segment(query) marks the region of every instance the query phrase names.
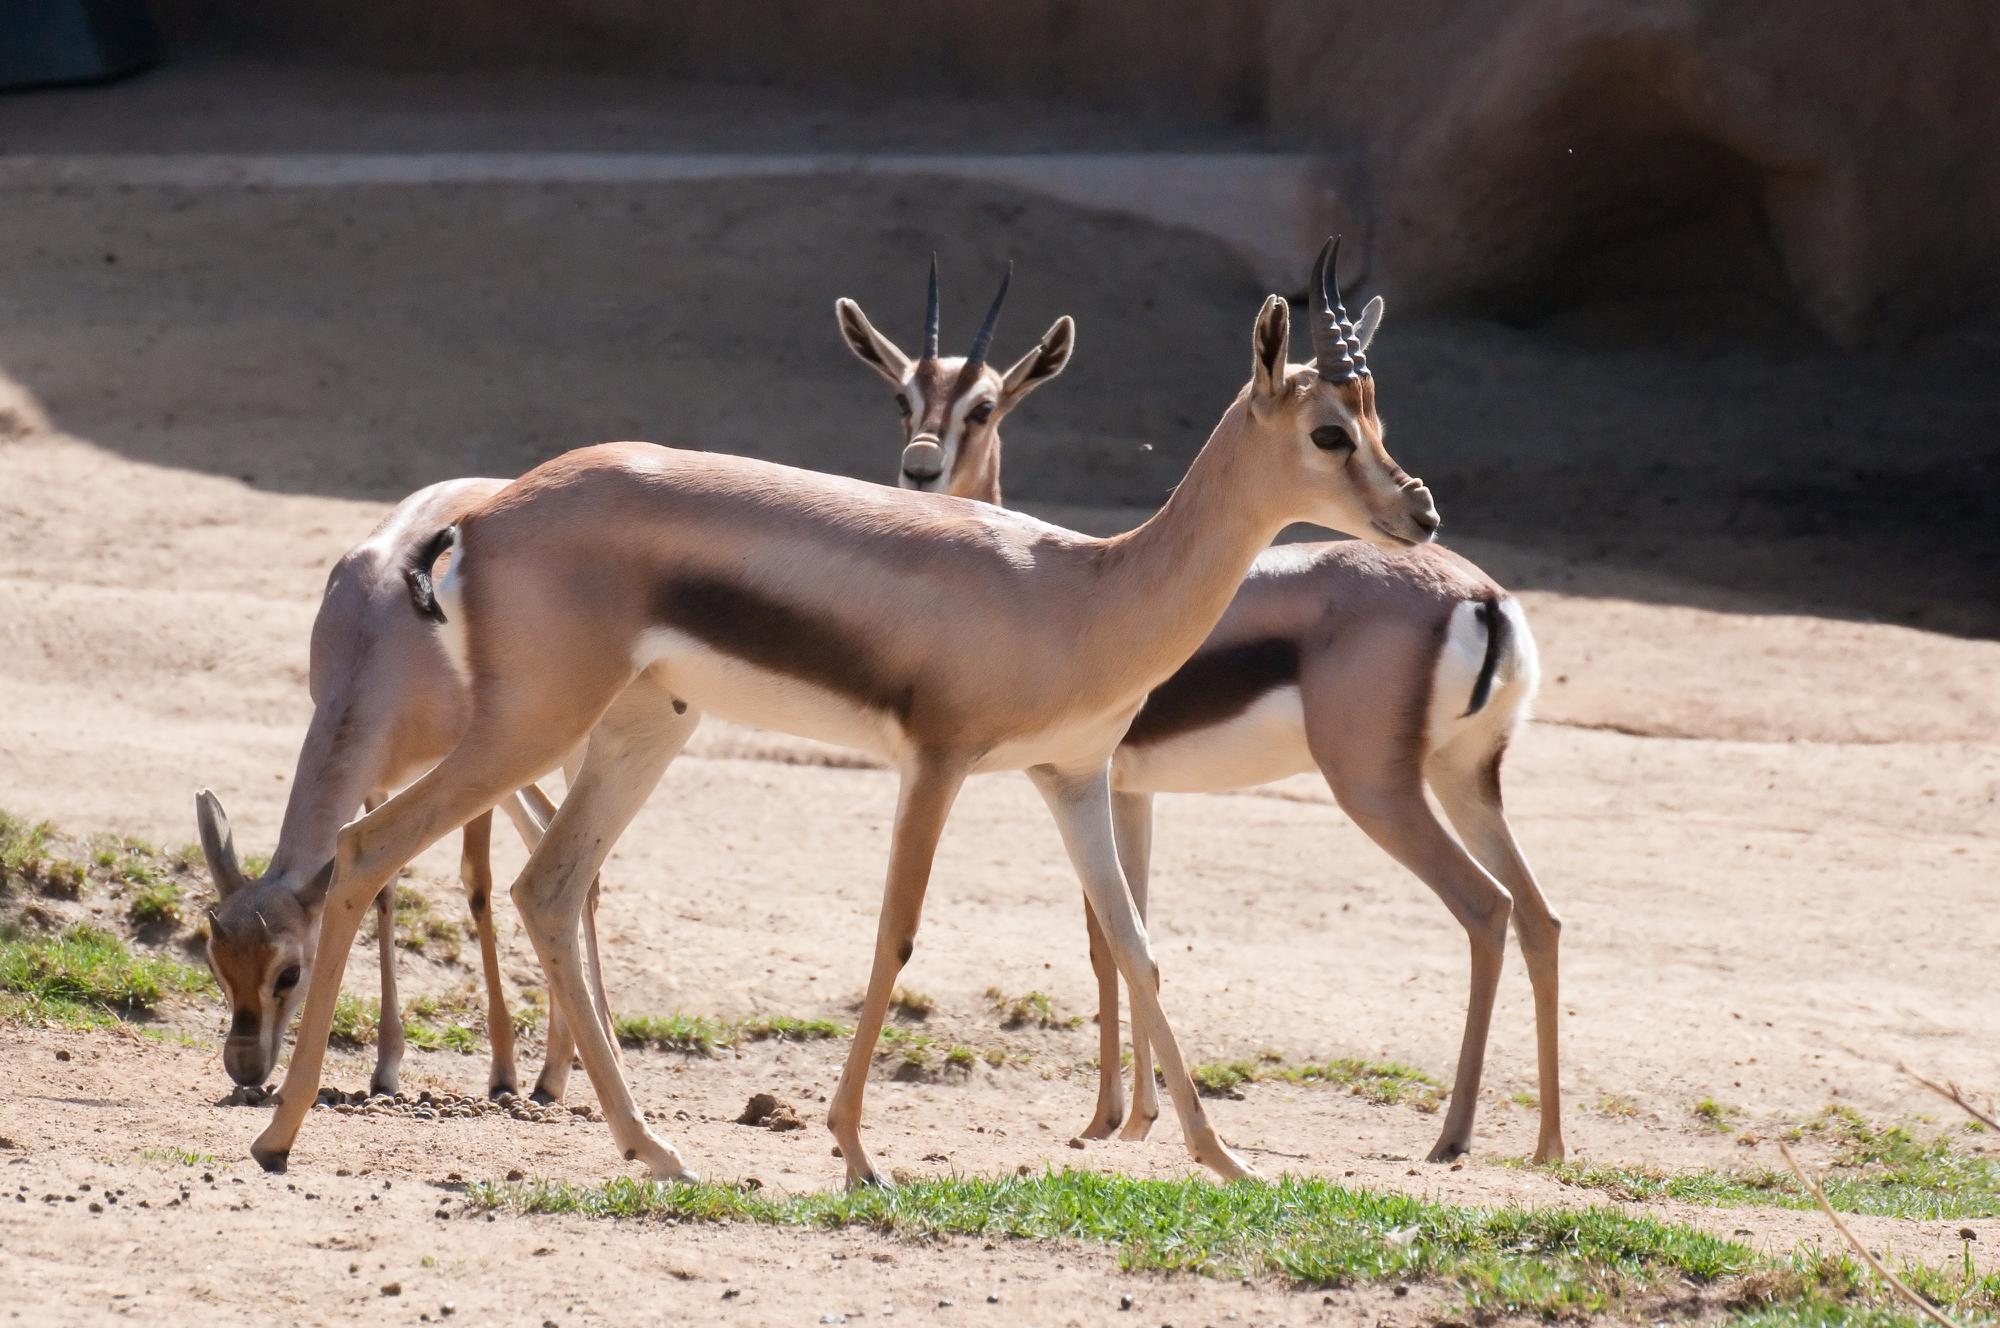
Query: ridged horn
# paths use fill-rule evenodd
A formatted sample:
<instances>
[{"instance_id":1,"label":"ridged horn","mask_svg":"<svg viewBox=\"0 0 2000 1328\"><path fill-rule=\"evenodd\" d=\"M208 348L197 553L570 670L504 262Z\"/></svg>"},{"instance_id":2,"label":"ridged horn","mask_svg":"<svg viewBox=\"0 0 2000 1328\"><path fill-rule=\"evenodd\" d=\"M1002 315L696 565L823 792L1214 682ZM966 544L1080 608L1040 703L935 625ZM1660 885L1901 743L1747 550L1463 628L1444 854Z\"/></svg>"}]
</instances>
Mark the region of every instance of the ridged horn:
<instances>
[{"instance_id":1,"label":"ridged horn","mask_svg":"<svg viewBox=\"0 0 2000 1328\"><path fill-rule=\"evenodd\" d=\"M1013 264L1010 260L996 295L974 340L966 362L966 371L972 371L985 362L1000 311L1010 284Z\"/></svg>"},{"instance_id":2,"label":"ridged horn","mask_svg":"<svg viewBox=\"0 0 2000 1328\"><path fill-rule=\"evenodd\" d=\"M940 308L936 253L932 254L930 267L925 330L922 357L927 360L936 360L939 351Z\"/></svg>"},{"instance_id":3,"label":"ridged horn","mask_svg":"<svg viewBox=\"0 0 2000 1328\"><path fill-rule=\"evenodd\" d=\"M1315 266L1313 284L1318 298L1311 325L1316 362L1323 382L1344 383L1369 374L1359 340L1342 302L1336 275L1340 237L1330 237L1321 252Z\"/></svg>"}]
</instances>

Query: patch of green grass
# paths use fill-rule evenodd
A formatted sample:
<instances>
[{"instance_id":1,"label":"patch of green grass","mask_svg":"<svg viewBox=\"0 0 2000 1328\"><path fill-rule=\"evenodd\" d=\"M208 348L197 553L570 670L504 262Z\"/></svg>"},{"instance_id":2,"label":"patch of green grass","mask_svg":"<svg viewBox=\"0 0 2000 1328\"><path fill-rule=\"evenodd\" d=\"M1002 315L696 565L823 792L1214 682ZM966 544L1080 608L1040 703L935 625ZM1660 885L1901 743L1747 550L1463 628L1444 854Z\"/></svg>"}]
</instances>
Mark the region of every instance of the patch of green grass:
<instances>
[{"instance_id":1,"label":"patch of green grass","mask_svg":"<svg viewBox=\"0 0 2000 1328\"><path fill-rule=\"evenodd\" d=\"M1743 1113L1740 1108L1720 1103L1711 1098L1704 1098L1694 1103L1692 1114L1707 1127L1721 1133L1733 1132Z\"/></svg>"},{"instance_id":2,"label":"patch of green grass","mask_svg":"<svg viewBox=\"0 0 2000 1328\"><path fill-rule=\"evenodd\" d=\"M961 1045L954 1045L946 1052L945 1059L946 1064L954 1069L969 1070L978 1062L978 1054L973 1048Z\"/></svg>"},{"instance_id":3,"label":"patch of green grass","mask_svg":"<svg viewBox=\"0 0 2000 1328\"><path fill-rule=\"evenodd\" d=\"M32 823L0 810L0 883L10 879L34 879L40 877L45 859L50 855L53 827L47 822Z\"/></svg>"},{"instance_id":4,"label":"patch of green grass","mask_svg":"<svg viewBox=\"0 0 2000 1328\"><path fill-rule=\"evenodd\" d=\"M140 1159L190 1167L212 1165L216 1162L214 1156L177 1147L162 1149L147 1149L140 1151Z\"/></svg>"},{"instance_id":5,"label":"patch of green grass","mask_svg":"<svg viewBox=\"0 0 2000 1328\"><path fill-rule=\"evenodd\" d=\"M754 1017L737 1024L736 1031L744 1040L753 1041L775 1040L797 1042L850 1037L854 1031L852 1027L833 1020L776 1015Z\"/></svg>"},{"instance_id":6,"label":"patch of green grass","mask_svg":"<svg viewBox=\"0 0 2000 1328\"><path fill-rule=\"evenodd\" d=\"M184 919L182 892L179 882L168 877L156 879L142 888L130 901L129 913L133 921L142 926L161 926L178 927Z\"/></svg>"},{"instance_id":7,"label":"patch of green grass","mask_svg":"<svg viewBox=\"0 0 2000 1328\"><path fill-rule=\"evenodd\" d=\"M1507 1101L1514 1105L1529 1109L1539 1108L1539 1098L1537 1094L1527 1091L1518 1091L1508 1095Z\"/></svg>"},{"instance_id":8,"label":"patch of green grass","mask_svg":"<svg viewBox=\"0 0 2000 1328\"><path fill-rule=\"evenodd\" d=\"M1867 1215L1924 1220L1965 1220L2000 1216L2000 1163L1955 1149L1947 1135L1921 1140L1901 1126L1878 1128L1847 1108L1831 1108L1799 1127L1800 1135L1816 1135L1836 1145L1831 1166L1818 1178L1829 1201L1837 1210ZM1567 1183L1603 1190L1621 1199L1639 1201L1661 1198L1716 1207L1772 1206L1809 1210L1815 1204L1789 1172L1770 1169L1737 1172L1695 1171L1668 1172L1656 1168L1599 1166L1562 1163L1547 1169Z\"/></svg>"},{"instance_id":9,"label":"patch of green grass","mask_svg":"<svg viewBox=\"0 0 2000 1328\"><path fill-rule=\"evenodd\" d=\"M1428 1113L1436 1110L1441 1099L1438 1082L1424 1071L1399 1063L1366 1061L1356 1058L1336 1058L1323 1063L1288 1065L1274 1052L1265 1052L1256 1060L1235 1060L1194 1065L1190 1072L1198 1091L1207 1096L1240 1098L1245 1084L1272 1081L1297 1084L1328 1083L1374 1102L1391 1105L1406 1103Z\"/></svg>"},{"instance_id":10,"label":"patch of green grass","mask_svg":"<svg viewBox=\"0 0 2000 1328\"><path fill-rule=\"evenodd\" d=\"M1013 1029L1030 1026L1045 1029L1075 1029L1083 1023L1081 1015L1065 1016L1059 1013L1051 997L1042 992L1033 990L1017 996L1010 996L997 987L988 987L986 996L1001 1016L1002 1028Z\"/></svg>"},{"instance_id":11,"label":"patch of green grass","mask_svg":"<svg viewBox=\"0 0 2000 1328\"><path fill-rule=\"evenodd\" d=\"M1619 1119L1631 1119L1639 1114L1639 1107L1629 1099L1619 1095L1605 1095L1596 1104L1596 1109L1600 1114Z\"/></svg>"},{"instance_id":12,"label":"patch of green grass","mask_svg":"<svg viewBox=\"0 0 2000 1328\"><path fill-rule=\"evenodd\" d=\"M712 1056L735 1044L734 1034L730 1025L708 1016L675 1013L664 1016L619 1016L614 1019L614 1031L622 1043L629 1046Z\"/></svg>"},{"instance_id":13,"label":"patch of green grass","mask_svg":"<svg viewBox=\"0 0 2000 1328\"><path fill-rule=\"evenodd\" d=\"M135 954L122 940L93 926L75 925L54 936L25 937L15 933L0 933L0 993L5 993L5 1015L33 1022L83 1027L105 1027L131 1016L149 1014L170 997L213 992L213 982L207 973L165 958Z\"/></svg>"},{"instance_id":14,"label":"patch of green grass","mask_svg":"<svg viewBox=\"0 0 2000 1328\"><path fill-rule=\"evenodd\" d=\"M452 1050L467 1055L479 1049L484 1024L477 1007L465 1000L424 997L405 1006L403 1013L404 1038L407 1046L429 1051ZM337 999L330 1039L334 1044L349 1047L370 1047L379 1041L380 1003L374 999L361 999L343 991Z\"/></svg>"},{"instance_id":15,"label":"patch of green grass","mask_svg":"<svg viewBox=\"0 0 2000 1328\"><path fill-rule=\"evenodd\" d=\"M671 1186L622 1178L591 1188L558 1183L474 1186L471 1197L479 1206L531 1213L575 1213L603 1217L754 1222L822 1228L859 1226L919 1239L940 1235L1095 1242L1115 1246L1125 1268L1231 1276L1267 1273L1318 1286L1433 1278L1452 1284L1478 1312L1569 1314L1602 1310L1659 1281L1713 1283L1749 1270L1755 1260L1749 1249L1693 1229L1600 1209L1466 1209L1401 1195L1352 1190L1312 1177L1217 1185L1202 1181L1153 1181L1066 1170L1037 1177L929 1179L883 1189L782 1196L715 1185Z\"/></svg>"},{"instance_id":16,"label":"patch of green grass","mask_svg":"<svg viewBox=\"0 0 2000 1328\"><path fill-rule=\"evenodd\" d=\"M1508 1314L1569 1318L1601 1313L1654 1320L1663 1296L1688 1318L1710 1318L1720 1309L1745 1328L1824 1324L1901 1328L1916 1323L1854 1261L1803 1247L1787 1259L1762 1259L1743 1246L1689 1226L1605 1208L1462 1208L1405 1195L1350 1189L1319 1178L1284 1177L1274 1182L1153 1181L1065 1170L1036 1177L923 1179L888 1188L787 1195L715 1184L673 1185L622 1177L594 1187L552 1182L473 1185L467 1196L476 1207L527 1214L573 1214L600 1218L755 1223L824 1229L860 1227L921 1241L944 1235L1099 1243L1114 1248L1124 1268L1229 1277L1265 1273L1313 1287L1426 1280L1456 1289L1478 1321ZM1948 1309L1989 1315L2000 1302L2000 1274L1980 1277L1918 1266L1900 1270L1918 1291Z\"/></svg>"}]
</instances>

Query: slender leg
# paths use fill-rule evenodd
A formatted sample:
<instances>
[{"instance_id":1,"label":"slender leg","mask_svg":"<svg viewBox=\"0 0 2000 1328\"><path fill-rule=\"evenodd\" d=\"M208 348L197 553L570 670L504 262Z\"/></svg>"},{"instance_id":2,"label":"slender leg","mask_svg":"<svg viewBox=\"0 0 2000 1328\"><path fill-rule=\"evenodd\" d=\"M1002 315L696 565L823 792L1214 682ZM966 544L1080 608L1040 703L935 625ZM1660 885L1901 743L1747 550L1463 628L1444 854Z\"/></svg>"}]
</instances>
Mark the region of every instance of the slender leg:
<instances>
[{"instance_id":1,"label":"slender leg","mask_svg":"<svg viewBox=\"0 0 2000 1328\"><path fill-rule=\"evenodd\" d=\"M604 1027L595 1016L580 944L579 921L592 881L608 853L694 728L696 715L674 713L670 696L643 674L621 693L593 730L583 768L511 892L549 980L552 1001L568 1024L619 1149L628 1160L641 1160L655 1178L694 1179L675 1149L648 1130L628 1089Z\"/></svg>"},{"instance_id":2,"label":"slender leg","mask_svg":"<svg viewBox=\"0 0 2000 1328\"><path fill-rule=\"evenodd\" d=\"M493 881L490 855L492 815L490 811L468 821L462 832L461 877L478 934L486 992L487 1016L491 1054L488 1084L489 1097L515 1092L518 1085L515 1036L501 971L491 905Z\"/></svg>"},{"instance_id":3,"label":"slender leg","mask_svg":"<svg viewBox=\"0 0 2000 1328\"><path fill-rule=\"evenodd\" d=\"M1224 1142L1208 1120L1188 1075L1176 1039L1166 1019L1158 995L1158 970L1121 870L1111 822L1108 766L1101 764L1085 770L1059 771L1050 766L1034 767L1028 772L1051 810L1132 1001L1134 1029L1146 1033L1157 1055L1192 1157L1227 1180L1256 1175Z\"/></svg>"},{"instance_id":4,"label":"slender leg","mask_svg":"<svg viewBox=\"0 0 2000 1328\"><path fill-rule=\"evenodd\" d=\"M560 1012L552 1003L546 1056L532 1096L540 1103L547 1104L562 1100L575 1055L575 1040ZM557 808L535 783L520 789L507 807L519 833L531 851L540 841ZM595 924L600 887L594 879L584 918L584 941L595 1009L603 1023L616 1056L622 1064L603 987ZM581 767L581 748L565 766L573 772Z\"/></svg>"},{"instance_id":5,"label":"slender leg","mask_svg":"<svg viewBox=\"0 0 2000 1328\"><path fill-rule=\"evenodd\" d=\"M1425 770L1438 801L1470 852L1514 897L1513 921L1533 990L1536 1023L1540 1120L1535 1162L1560 1162L1566 1154L1561 1125L1558 956L1561 923L1516 843L1502 806L1499 777L1501 751L1490 749L1475 755L1447 749L1434 755Z\"/></svg>"},{"instance_id":6,"label":"slender leg","mask_svg":"<svg viewBox=\"0 0 2000 1328\"><path fill-rule=\"evenodd\" d=\"M902 773L886 881L869 982L849 1054L829 1108L827 1122L844 1160L848 1186L883 1184L862 1146L859 1128L867 1078L895 980L911 956L937 843L969 764L961 758L947 753L919 752Z\"/></svg>"},{"instance_id":7,"label":"slender leg","mask_svg":"<svg viewBox=\"0 0 2000 1328\"><path fill-rule=\"evenodd\" d=\"M1113 827L1119 859L1142 927L1149 923L1148 902L1152 822L1152 795L1144 793L1113 792L1112 799ZM1119 1138L1134 1141L1145 1139L1160 1113L1150 1044L1143 1030L1135 1023L1132 1031L1133 1049L1133 1107Z\"/></svg>"},{"instance_id":8,"label":"slender leg","mask_svg":"<svg viewBox=\"0 0 2000 1328\"><path fill-rule=\"evenodd\" d=\"M493 806L536 773L539 753L519 739L528 726L498 705L486 726L475 711L475 727L442 763L374 812L342 829L335 857L324 870L329 878L316 959L293 1054L272 1119L251 1147L252 1156L268 1171L283 1171L301 1125L316 1096L336 1001L347 957L363 914L399 869L426 847Z\"/></svg>"},{"instance_id":9,"label":"slender leg","mask_svg":"<svg viewBox=\"0 0 2000 1328\"><path fill-rule=\"evenodd\" d=\"M1452 1094L1441 1133L1427 1159L1444 1162L1464 1154L1469 1148L1510 909L1509 893L1463 850L1436 819L1424 797L1414 757L1402 752L1390 757L1346 751L1321 763L1336 800L1360 829L1434 891L1466 931L1470 947L1470 987L1467 1012Z\"/></svg>"},{"instance_id":10,"label":"slender leg","mask_svg":"<svg viewBox=\"0 0 2000 1328\"><path fill-rule=\"evenodd\" d=\"M401 1064L405 1054L405 1034L400 1014L396 966L397 956L394 928L394 890L392 885L380 890L374 901L377 919L381 998L379 1007L376 1061L370 1084L370 1094L392 1095L399 1089ZM372 812L385 800L379 795L370 795L364 802L364 812Z\"/></svg>"},{"instance_id":11,"label":"slender leg","mask_svg":"<svg viewBox=\"0 0 2000 1328\"><path fill-rule=\"evenodd\" d=\"M1125 1116L1122 1072L1119 1064L1122 1042L1119 1031L1119 975L1095 915L1086 899L1084 906L1090 959L1098 990L1099 1069L1098 1074L1098 1096L1090 1120L1079 1136L1088 1139L1110 1138Z\"/></svg>"}]
</instances>

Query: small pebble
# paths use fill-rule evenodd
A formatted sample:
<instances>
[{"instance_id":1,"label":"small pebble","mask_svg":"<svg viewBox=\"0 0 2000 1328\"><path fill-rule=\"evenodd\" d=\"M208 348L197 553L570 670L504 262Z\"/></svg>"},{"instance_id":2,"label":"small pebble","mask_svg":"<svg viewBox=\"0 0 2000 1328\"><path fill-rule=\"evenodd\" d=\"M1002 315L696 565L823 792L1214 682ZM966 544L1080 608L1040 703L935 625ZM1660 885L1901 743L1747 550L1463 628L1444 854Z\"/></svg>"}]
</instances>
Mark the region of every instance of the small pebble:
<instances>
[{"instance_id":1,"label":"small pebble","mask_svg":"<svg viewBox=\"0 0 2000 1328\"><path fill-rule=\"evenodd\" d=\"M1119 1309L1122 1311L1129 1311L1133 1309L1135 1304L1135 1297L1130 1293L1122 1293L1119 1298Z\"/></svg>"},{"instance_id":2,"label":"small pebble","mask_svg":"<svg viewBox=\"0 0 2000 1328\"><path fill-rule=\"evenodd\" d=\"M381 1295L385 1297L395 1297L401 1295L402 1289L399 1282L389 1282L381 1285L379 1289Z\"/></svg>"}]
</instances>

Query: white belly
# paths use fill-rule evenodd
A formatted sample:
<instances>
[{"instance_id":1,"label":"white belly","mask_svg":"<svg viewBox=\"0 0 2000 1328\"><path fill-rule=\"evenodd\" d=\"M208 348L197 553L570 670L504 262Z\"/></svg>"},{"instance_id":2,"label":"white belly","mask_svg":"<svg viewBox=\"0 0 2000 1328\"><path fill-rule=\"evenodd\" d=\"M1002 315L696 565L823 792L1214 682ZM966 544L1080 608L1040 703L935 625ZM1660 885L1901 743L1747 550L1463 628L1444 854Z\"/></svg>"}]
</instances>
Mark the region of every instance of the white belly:
<instances>
[{"instance_id":1,"label":"white belly","mask_svg":"<svg viewBox=\"0 0 2000 1328\"><path fill-rule=\"evenodd\" d=\"M893 765L901 756L905 735L892 715L855 703L843 695L716 651L692 637L667 628L645 632L634 651L634 665L641 669L658 664L668 689L697 709L738 723L865 751Z\"/></svg>"},{"instance_id":2,"label":"white belly","mask_svg":"<svg viewBox=\"0 0 2000 1328\"><path fill-rule=\"evenodd\" d=\"M1306 744L1301 697L1296 685L1273 689L1230 720L1154 743L1120 746L1114 759L1113 787L1127 792L1212 792L1258 785L1316 768Z\"/></svg>"}]
</instances>

